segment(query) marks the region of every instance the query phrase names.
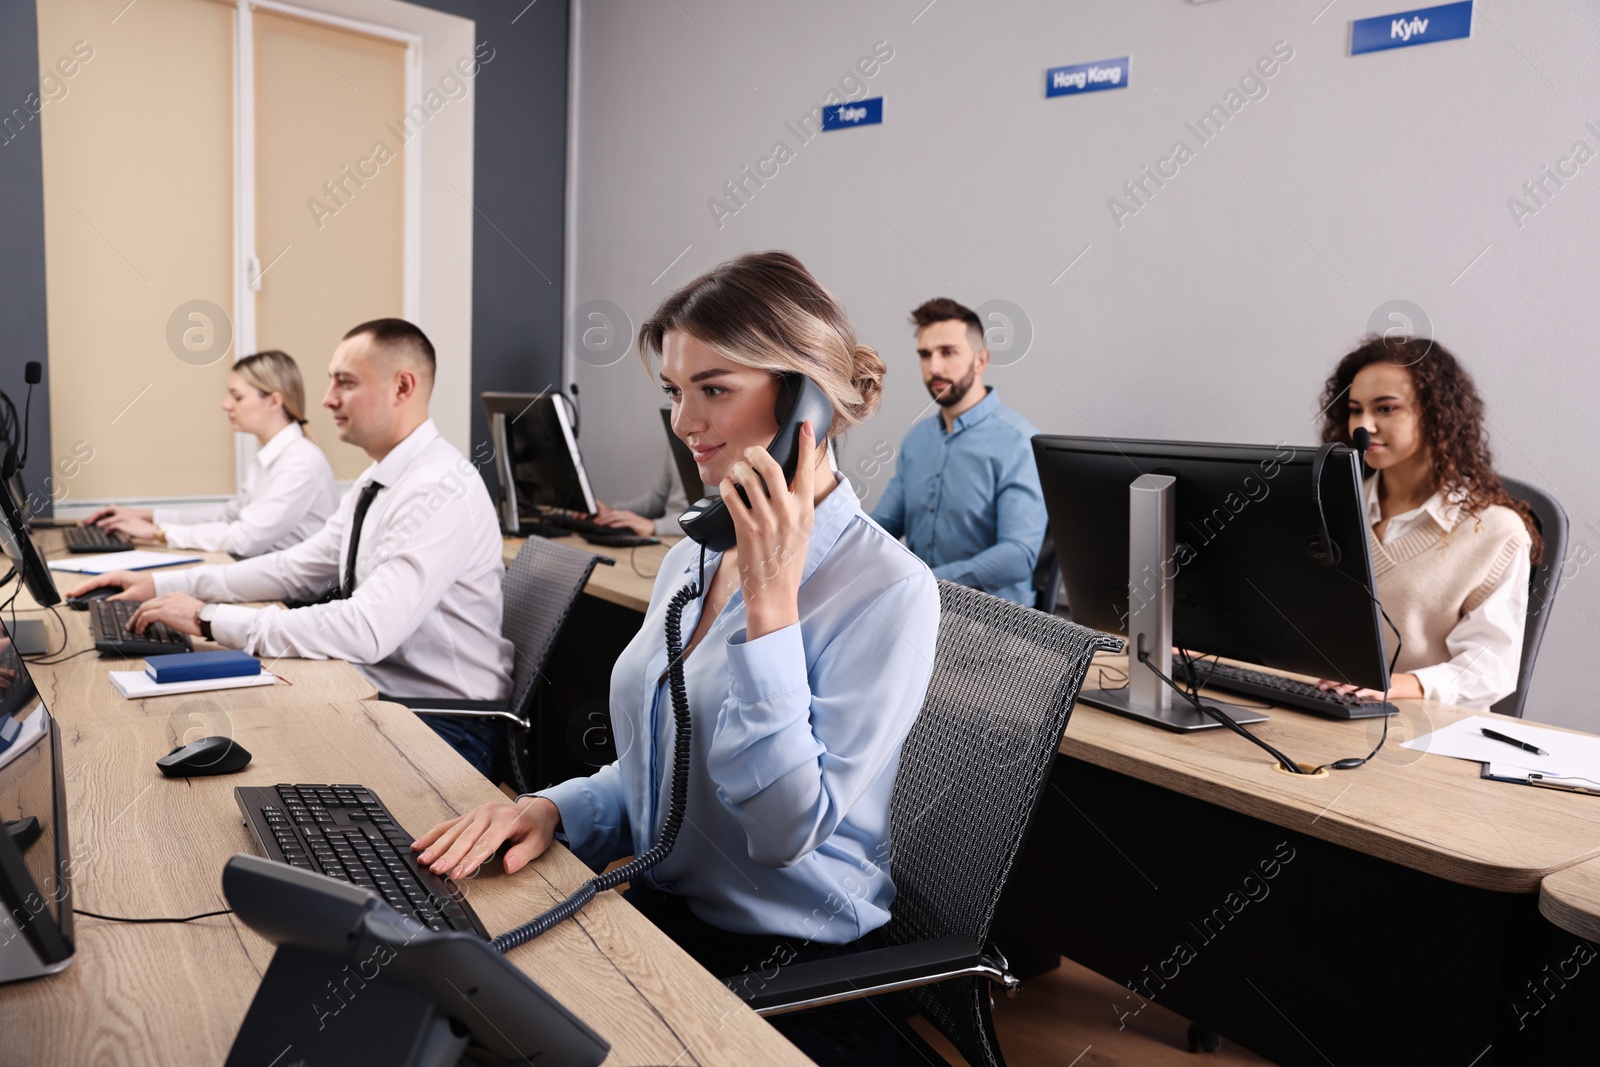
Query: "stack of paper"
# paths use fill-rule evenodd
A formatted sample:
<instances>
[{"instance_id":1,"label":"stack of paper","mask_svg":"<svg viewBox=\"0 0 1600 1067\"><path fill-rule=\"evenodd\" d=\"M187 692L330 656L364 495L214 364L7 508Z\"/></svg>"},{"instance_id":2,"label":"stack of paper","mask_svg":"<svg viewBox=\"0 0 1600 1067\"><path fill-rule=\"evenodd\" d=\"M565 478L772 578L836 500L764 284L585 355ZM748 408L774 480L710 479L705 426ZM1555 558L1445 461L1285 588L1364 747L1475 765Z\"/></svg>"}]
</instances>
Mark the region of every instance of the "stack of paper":
<instances>
[{"instance_id":1,"label":"stack of paper","mask_svg":"<svg viewBox=\"0 0 1600 1067\"><path fill-rule=\"evenodd\" d=\"M1494 764L1498 770L1512 768L1554 777L1600 779L1600 736L1566 732L1523 722L1509 722L1484 716L1474 716L1459 721L1405 743L1402 747L1454 758ZM1548 755L1540 756L1481 734L1484 727L1543 749Z\"/></svg>"},{"instance_id":2,"label":"stack of paper","mask_svg":"<svg viewBox=\"0 0 1600 1067\"><path fill-rule=\"evenodd\" d=\"M275 684L277 677L265 671L256 675L209 679L163 684L155 683L144 671L111 671L109 675L111 682L125 698L134 699L176 694L267 685Z\"/></svg>"}]
</instances>

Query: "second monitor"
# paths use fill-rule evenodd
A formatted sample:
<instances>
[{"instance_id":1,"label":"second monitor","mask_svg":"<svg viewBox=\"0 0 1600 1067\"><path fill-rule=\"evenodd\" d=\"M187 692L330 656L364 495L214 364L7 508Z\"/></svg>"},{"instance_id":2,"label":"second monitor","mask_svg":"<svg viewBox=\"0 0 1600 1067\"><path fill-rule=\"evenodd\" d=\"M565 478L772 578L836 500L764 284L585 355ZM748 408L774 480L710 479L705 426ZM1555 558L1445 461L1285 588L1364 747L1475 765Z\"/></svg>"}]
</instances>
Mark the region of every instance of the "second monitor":
<instances>
[{"instance_id":1,"label":"second monitor","mask_svg":"<svg viewBox=\"0 0 1600 1067\"><path fill-rule=\"evenodd\" d=\"M577 446L570 403L559 393L530 394L486 392L481 395L489 425L501 490L499 503L502 528L509 534L519 534L536 520L541 507L593 515L598 507Z\"/></svg>"},{"instance_id":2,"label":"second monitor","mask_svg":"<svg viewBox=\"0 0 1600 1067\"><path fill-rule=\"evenodd\" d=\"M1131 638L1129 684L1121 689L1083 690L1084 701L1176 730L1216 725L1189 707L1174 706L1171 689L1139 661L1140 641L1151 664L1170 675L1172 646L1383 691L1388 679L1379 606L1375 597L1358 455L1342 445L1323 449L1039 435L1032 440L1050 522L1074 621ZM1348 701L1341 711L1312 695L1300 705L1350 718L1392 712L1391 704ZM1275 703L1297 703L1286 692L1272 694Z\"/></svg>"}]
</instances>

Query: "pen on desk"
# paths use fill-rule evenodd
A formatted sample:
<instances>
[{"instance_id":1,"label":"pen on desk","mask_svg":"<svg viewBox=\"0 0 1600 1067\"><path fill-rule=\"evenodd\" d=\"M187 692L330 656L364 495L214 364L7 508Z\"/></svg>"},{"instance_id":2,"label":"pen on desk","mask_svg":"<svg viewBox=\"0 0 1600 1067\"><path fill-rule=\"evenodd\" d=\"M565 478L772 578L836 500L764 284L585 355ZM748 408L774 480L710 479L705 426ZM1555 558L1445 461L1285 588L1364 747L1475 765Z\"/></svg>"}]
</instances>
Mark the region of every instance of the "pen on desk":
<instances>
[{"instance_id":1,"label":"pen on desk","mask_svg":"<svg viewBox=\"0 0 1600 1067\"><path fill-rule=\"evenodd\" d=\"M1481 733L1488 738L1506 743L1540 756L1548 756L1549 753L1533 745L1485 728L1481 728Z\"/></svg>"}]
</instances>

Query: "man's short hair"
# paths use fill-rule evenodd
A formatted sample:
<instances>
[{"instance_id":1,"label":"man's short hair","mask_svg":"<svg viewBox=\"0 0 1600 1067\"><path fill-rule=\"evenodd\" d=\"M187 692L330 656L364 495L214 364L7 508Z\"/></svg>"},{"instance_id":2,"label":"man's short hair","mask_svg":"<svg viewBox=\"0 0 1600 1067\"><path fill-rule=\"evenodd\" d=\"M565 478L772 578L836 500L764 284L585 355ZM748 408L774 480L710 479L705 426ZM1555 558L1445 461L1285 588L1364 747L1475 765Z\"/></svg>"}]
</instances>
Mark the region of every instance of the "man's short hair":
<instances>
[{"instance_id":1,"label":"man's short hair","mask_svg":"<svg viewBox=\"0 0 1600 1067\"><path fill-rule=\"evenodd\" d=\"M937 297L927 301L911 312L911 320L918 331L936 323L947 321L960 321L966 324L974 352L986 347L983 324L974 311L952 299L944 297Z\"/></svg>"},{"instance_id":2,"label":"man's short hair","mask_svg":"<svg viewBox=\"0 0 1600 1067\"><path fill-rule=\"evenodd\" d=\"M436 359L434 347L425 334L415 325L400 318L382 318L363 323L349 330L344 336L345 341L364 334L370 336L373 344L391 354L410 358L421 363L426 368L430 382L436 373Z\"/></svg>"}]
</instances>

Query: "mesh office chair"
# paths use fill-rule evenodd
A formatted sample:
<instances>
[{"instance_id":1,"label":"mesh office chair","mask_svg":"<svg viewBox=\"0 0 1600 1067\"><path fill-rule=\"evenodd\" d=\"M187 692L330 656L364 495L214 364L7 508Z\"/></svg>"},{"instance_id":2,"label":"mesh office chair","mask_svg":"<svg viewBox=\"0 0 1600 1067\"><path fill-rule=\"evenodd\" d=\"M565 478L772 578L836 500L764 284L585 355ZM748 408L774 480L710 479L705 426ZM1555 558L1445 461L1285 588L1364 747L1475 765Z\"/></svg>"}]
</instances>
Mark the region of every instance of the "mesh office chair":
<instances>
[{"instance_id":1,"label":"mesh office chair","mask_svg":"<svg viewBox=\"0 0 1600 1067\"><path fill-rule=\"evenodd\" d=\"M542 677L547 658L576 601L597 563L614 564L612 559L534 536L528 538L507 570L503 584L503 612L501 632L514 646L512 693L507 703L415 698L380 694L380 699L393 701L429 715L476 717L506 720L509 749L509 778L519 794L533 790L530 748L532 741L532 715L537 681Z\"/></svg>"},{"instance_id":2,"label":"mesh office chair","mask_svg":"<svg viewBox=\"0 0 1600 1067\"><path fill-rule=\"evenodd\" d=\"M1550 494L1532 485L1515 479L1502 477L1501 481L1508 494L1529 504L1544 541L1542 563L1532 570L1522 653L1516 690L1493 705L1490 710L1498 713L1522 717L1537 655L1561 581L1561 574L1569 532L1568 518L1563 508Z\"/></svg>"},{"instance_id":3,"label":"mesh office chair","mask_svg":"<svg viewBox=\"0 0 1600 1067\"><path fill-rule=\"evenodd\" d=\"M902 1006L927 1018L974 1066L1004 1067L991 1018L990 982L1017 989L1004 958L987 944L994 915L1054 762L1062 733L1094 653L1121 649L1120 640L962 586L940 581L941 616L934 669L922 710L904 746L891 805L892 877L898 892L885 933L891 947L784 968L768 982L728 981L731 988L763 1016L907 989Z\"/></svg>"}]
</instances>

